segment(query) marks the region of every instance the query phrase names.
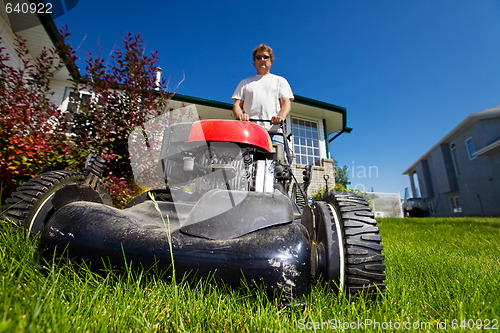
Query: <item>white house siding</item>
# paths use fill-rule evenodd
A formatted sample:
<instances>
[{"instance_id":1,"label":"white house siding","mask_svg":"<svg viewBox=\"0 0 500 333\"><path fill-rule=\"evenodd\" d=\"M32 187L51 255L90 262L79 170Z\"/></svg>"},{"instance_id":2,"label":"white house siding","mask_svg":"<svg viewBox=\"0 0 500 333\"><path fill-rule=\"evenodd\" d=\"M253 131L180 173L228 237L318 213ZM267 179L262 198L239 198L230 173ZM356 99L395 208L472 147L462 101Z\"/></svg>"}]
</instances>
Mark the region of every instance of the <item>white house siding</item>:
<instances>
[{"instance_id":1,"label":"white house siding","mask_svg":"<svg viewBox=\"0 0 500 333\"><path fill-rule=\"evenodd\" d=\"M62 110L66 110L68 101L69 92L68 92L71 88L71 83L68 81L53 80L50 82L50 86L51 90L55 93L50 98L52 102L61 107Z\"/></svg>"},{"instance_id":2,"label":"white house siding","mask_svg":"<svg viewBox=\"0 0 500 333\"><path fill-rule=\"evenodd\" d=\"M7 64L13 67L22 67L22 60L17 56L16 49L15 36L7 20L9 19L2 14L0 17L0 25L1 47L5 48L4 52L9 54L10 59ZM39 54L37 54L44 46L48 48L53 47L48 36L40 36L45 34L45 32L41 26L37 26L18 33L19 36L27 41L27 45L30 52L29 56L32 60ZM65 97L65 92L66 88L71 86L71 82L69 80L69 73L66 67L62 67L59 71L55 73L55 78L50 83L50 88L54 94L50 98L53 103L60 107L63 102Z\"/></svg>"},{"instance_id":3,"label":"white house siding","mask_svg":"<svg viewBox=\"0 0 500 333\"><path fill-rule=\"evenodd\" d=\"M319 139L319 145L320 159L323 158L329 158L326 147L327 143L327 139L325 137L325 131L323 121L322 119L318 119L318 123Z\"/></svg>"},{"instance_id":4,"label":"white house siding","mask_svg":"<svg viewBox=\"0 0 500 333\"><path fill-rule=\"evenodd\" d=\"M0 46L5 48L4 52L10 55L10 60L6 63L13 67L20 67L22 63L17 54L15 50L16 49L14 41L15 41L15 37L9 25L3 15L0 15L0 38L1 36Z\"/></svg>"}]
</instances>

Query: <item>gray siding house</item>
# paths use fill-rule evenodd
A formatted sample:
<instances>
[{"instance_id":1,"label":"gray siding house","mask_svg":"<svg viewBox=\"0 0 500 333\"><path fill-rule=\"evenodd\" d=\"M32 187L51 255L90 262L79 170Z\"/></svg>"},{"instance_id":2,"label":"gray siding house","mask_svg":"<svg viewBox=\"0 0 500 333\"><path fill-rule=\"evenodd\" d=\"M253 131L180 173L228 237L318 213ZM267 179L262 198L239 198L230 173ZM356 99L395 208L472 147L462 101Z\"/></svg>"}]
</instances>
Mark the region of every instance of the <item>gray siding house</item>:
<instances>
[{"instance_id":1,"label":"gray siding house","mask_svg":"<svg viewBox=\"0 0 500 333\"><path fill-rule=\"evenodd\" d=\"M413 197L418 197L417 182L421 198L427 203L431 216L500 216L500 105L482 111L471 114L457 126L403 173L409 176Z\"/></svg>"}]
</instances>

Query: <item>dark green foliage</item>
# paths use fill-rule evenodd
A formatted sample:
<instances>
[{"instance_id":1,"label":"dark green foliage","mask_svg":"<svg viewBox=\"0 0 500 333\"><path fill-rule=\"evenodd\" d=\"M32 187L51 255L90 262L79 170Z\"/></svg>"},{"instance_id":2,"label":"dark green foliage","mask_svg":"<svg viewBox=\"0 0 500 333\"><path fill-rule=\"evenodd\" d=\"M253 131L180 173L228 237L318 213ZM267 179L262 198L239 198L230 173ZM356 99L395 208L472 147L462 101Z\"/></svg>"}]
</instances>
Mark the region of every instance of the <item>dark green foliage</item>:
<instances>
[{"instance_id":1,"label":"dark green foliage","mask_svg":"<svg viewBox=\"0 0 500 333\"><path fill-rule=\"evenodd\" d=\"M350 184L349 181L348 176L349 166L345 165L341 167L339 166L338 161L334 160L333 165L333 167L335 171L335 182L336 186L340 186L339 188L340 190L344 190L346 189L348 184Z\"/></svg>"}]
</instances>

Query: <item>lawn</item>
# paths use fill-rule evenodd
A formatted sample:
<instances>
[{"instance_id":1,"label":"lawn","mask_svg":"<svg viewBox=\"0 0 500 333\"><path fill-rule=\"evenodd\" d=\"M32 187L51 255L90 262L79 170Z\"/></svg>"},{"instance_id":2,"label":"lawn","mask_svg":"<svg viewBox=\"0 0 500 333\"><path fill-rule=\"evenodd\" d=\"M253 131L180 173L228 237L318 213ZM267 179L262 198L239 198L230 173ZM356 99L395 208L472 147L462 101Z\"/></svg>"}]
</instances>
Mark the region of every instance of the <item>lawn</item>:
<instances>
[{"instance_id":1,"label":"lawn","mask_svg":"<svg viewBox=\"0 0 500 333\"><path fill-rule=\"evenodd\" d=\"M386 259L387 289L383 301L373 303L362 298L354 302L344 297L340 297L318 283L314 285L311 301L305 306L284 306L258 292L249 292L244 285L238 291L219 284L205 282L188 282L177 279L177 283L166 282L154 274L130 273L97 275L84 267L75 267L69 263L41 270L37 260L37 237L28 237L5 222L0 222L0 332L112 332L121 331L144 332L173 332L177 331L198 332L267 332L330 331L339 327L349 331L449 331L472 330L498 331L500 314L500 218L414 218L410 219L380 219L379 223Z\"/></svg>"}]
</instances>

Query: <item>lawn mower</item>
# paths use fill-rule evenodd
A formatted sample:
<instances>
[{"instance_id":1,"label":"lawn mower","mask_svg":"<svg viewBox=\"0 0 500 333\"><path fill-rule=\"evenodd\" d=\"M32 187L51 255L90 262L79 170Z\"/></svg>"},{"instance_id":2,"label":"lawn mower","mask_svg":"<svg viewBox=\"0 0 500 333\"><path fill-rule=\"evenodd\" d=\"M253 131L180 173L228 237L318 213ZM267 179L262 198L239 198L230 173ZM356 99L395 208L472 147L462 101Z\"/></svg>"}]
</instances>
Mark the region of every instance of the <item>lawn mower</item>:
<instances>
[{"instance_id":1,"label":"lawn mower","mask_svg":"<svg viewBox=\"0 0 500 333\"><path fill-rule=\"evenodd\" d=\"M310 294L313 281L318 278L339 292L345 291L352 295L363 292L373 297L384 293L385 268L381 240L371 208L362 196L347 192L327 192L319 202L305 201L311 167L305 169L302 183L298 182L291 168L291 155L286 136L283 145L272 145L269 133L257 123L232 120L202 120L173 123L165 118L137 128L129 137L130 156L137 184L151 189L132 199L124 209L114 208L101 180L104 161L93 154L87 159L86 172L54 171L42 174L26 182L7 200L2 217L16 222L33 232L41 233L40 248L41 258L48 261L64 257L90 263L92 270L107 267L132 267L162 271L171 276L174 267L176 276L201 278L212 277L237 288L243 281L252 286L263 286L266 291L285 302L304 302ZM290 196L292 182L297 196Z\"/></svg>"}]
</instances>

